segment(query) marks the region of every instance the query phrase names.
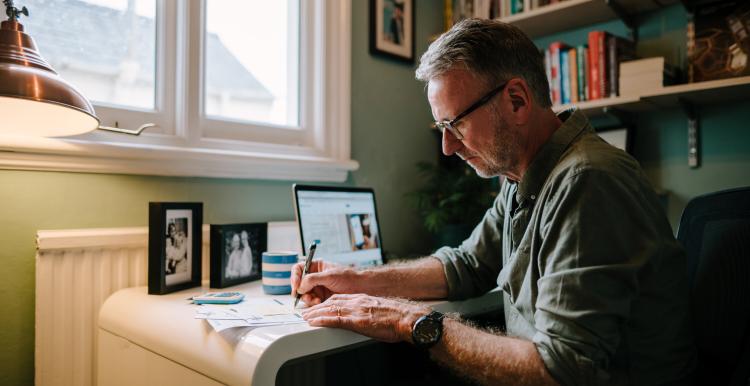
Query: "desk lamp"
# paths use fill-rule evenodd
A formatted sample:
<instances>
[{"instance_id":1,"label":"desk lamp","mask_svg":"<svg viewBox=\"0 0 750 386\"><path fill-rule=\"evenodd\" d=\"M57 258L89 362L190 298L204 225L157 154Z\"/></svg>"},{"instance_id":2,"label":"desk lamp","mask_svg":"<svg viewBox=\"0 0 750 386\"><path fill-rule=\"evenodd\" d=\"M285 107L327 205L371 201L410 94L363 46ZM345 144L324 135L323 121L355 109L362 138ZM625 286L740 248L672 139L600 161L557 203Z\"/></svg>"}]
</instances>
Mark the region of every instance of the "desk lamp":
<instances>
[{"instance_id":1,"label":"desk lamp","mask_svg":"<svg viewBox=\"0 0 750 386\"><path fill-rule=\"evenodd\" d=\"M21 15L29 16L28 10L24 7L20 10L14 6L13 0L3 0L8 18L0 24L0 133L21 135L54 137L81 134L97 129L99 125L99 121L90 102L74 87L61 78L40 55L33 39L24 32L23 25L17 21Z\"/></svg>"}]
</instances>

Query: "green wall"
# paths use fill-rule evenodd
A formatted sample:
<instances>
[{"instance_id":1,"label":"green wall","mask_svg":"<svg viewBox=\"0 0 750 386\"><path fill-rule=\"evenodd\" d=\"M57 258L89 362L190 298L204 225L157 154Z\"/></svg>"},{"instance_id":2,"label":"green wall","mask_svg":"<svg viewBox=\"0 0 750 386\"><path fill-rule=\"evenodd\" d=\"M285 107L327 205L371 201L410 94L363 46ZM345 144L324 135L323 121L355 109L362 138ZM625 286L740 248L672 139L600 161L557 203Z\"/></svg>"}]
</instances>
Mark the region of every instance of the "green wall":
<instances>
[{"instance_id":1,"label":"green wall","mask_svg":"<svg viewBox=\"0 0 750 386\"><path fill-rule=\"evenodd\" d=\"M58 229L137 226L147 226L147 206L149 201L203 201L205 223L288 220L293 219L290 183L273 181L159 177L1 170L0 178L0 319L0 385L29 385L34 383L34 318L35 236L38 229ZM352 74L352 156L362 164L360 170L351 174L348 183L374 187L377 193L385 249L401 257L425 251L424 233L403 199L403 193L416 188L413 166L418 160L432 160L434 141L428 129L431 117L421 84L414 80L414 66L370 56L368 50L368 13L366 1L353 1ZM417 7L417 55L426 49L430 37L441 29L441 8Z\"/></svg>"}]
</instances>

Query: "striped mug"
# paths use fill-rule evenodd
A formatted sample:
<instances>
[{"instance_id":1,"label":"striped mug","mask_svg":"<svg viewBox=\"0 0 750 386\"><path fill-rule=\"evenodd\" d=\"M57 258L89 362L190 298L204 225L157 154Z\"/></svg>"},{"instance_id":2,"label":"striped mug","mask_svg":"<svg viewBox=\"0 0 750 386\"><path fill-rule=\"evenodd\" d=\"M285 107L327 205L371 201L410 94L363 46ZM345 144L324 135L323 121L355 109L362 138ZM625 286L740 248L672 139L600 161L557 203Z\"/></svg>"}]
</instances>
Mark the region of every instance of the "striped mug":
<instances>
[{"instance_id":1,"label":"striped mug","mask_svg":"<svg viewBox=\"0 0 750 386\"><path fill-rule=\"evenodd\" d=\"M268 251L262 253L262 285L265 293L273 295L290 294L292 290L291 287L291 273L293 266L298 262L298 253L291 251Z\"/></svg>"}]
</instances>

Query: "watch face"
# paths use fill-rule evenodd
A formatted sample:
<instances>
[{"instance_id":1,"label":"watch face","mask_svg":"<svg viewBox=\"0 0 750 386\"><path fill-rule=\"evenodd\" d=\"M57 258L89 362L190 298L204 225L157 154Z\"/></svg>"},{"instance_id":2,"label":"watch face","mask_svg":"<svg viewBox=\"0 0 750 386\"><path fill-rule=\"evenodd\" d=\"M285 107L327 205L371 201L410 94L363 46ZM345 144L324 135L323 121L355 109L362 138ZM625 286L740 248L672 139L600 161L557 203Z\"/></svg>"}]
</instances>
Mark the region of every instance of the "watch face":
<instances>
[{"instance_id":1,"label":"watch face","mask_svg":"<svg viewBox=\"0 0 750 386\"><path fill-rule=\"evenodd\" d=\"M442 330L442 322L431 318L423 318L415 327L413 337L415 343L422 345L437 342L441 336Z\"/></svg>"}]
</instances>

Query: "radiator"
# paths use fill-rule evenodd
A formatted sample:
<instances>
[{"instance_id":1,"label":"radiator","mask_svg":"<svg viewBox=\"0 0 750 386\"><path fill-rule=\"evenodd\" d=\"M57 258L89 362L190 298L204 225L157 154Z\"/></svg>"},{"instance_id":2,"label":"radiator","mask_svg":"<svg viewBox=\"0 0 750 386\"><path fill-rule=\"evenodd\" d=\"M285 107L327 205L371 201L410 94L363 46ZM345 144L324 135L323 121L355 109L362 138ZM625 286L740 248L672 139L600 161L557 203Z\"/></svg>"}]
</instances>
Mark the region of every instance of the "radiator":
<instances>
[{"instance_id":1,"label":"radiator","mask_svg":"<svg viewBox=\"0 0 750 386\"><path fill-rule=\"evenodd\" d=\"M37 231L35 329L35 385L83 386L96 384L96 372L98 317L100 307L109 295L122 288L147 285L148 228L136 228L97 229ZM269 249L285 249L300 250L295 222L269 222L268 243ZM208 226L203 226L202 275L204 280L208 280L209 258L209 237Z\"/></svg>"}]
</instances>

